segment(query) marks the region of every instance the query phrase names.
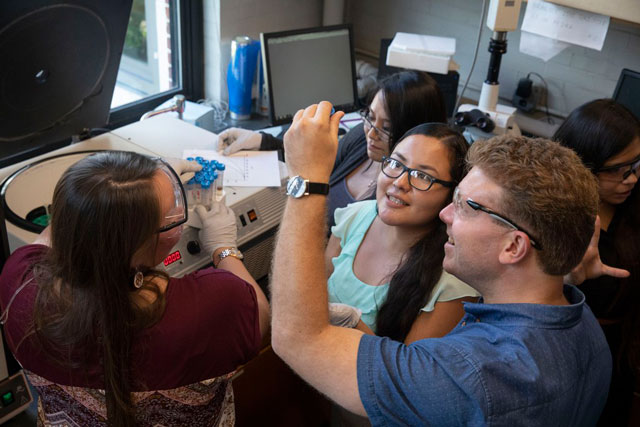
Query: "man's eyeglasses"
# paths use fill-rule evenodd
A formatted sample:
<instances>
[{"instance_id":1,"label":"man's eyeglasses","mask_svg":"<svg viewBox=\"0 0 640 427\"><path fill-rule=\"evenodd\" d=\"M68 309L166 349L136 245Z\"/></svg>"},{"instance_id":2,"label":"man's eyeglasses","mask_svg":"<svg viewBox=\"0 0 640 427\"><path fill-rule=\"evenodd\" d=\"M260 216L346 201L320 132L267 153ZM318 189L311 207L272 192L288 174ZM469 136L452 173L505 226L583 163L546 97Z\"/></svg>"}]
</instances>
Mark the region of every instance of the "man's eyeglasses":
<instances>
[{"instance_id":1,"label":"man's eyeglasses","mask_svg":"<svg viewBox=\"0 0 640 427\"><path fill-rule=\"evenodd\" d=\"M365 134L369 132L369 130L373 128L377 134L379 139L383 142L387 142L390 140L391 136L390 132L383 130L379 128L374 125L370 118L370 112L368 108L366 108L359 111L359 113L362 118L364 122L365 130Z\"/></svg>"},{"instance_id":2,"label":"man's eyeglasses","mask_svg":"<svg viewBox=\"0 0 640 427\"><path fill-rule=\"evenodd\" d=\"M470 198L467 198L466 202L468 206L475 211L481 211L487 214L493 218L514 229L522 232L528 236L532 246L533 247L538 250L542 250L542 246L538 242L531 234L519 226L513 221L498 213L474 201ZM453 201L454 205L461 209L462 206L462 201L460 198L458 187L454 190Z\"/></svg>"},{"instance_id":3,"label":"man's eyeglasses","mask_svg":"<svg viewBox=\"0 0 640 427\"><path fill-rule=\"evenodd\" d=\"M383 156L381 166L383 174L390 178L399 178L404 172L408 172L408 180L410 185L414 188L420 191L428 191L435 182L447 188L453 188L457 183L438 179L420 170L409 168L399 161L395 159L385 156Z\"/></svg>"},{"instance_id":4,"label":"man's eyeglasses","mask_svg":"<svg viewBox=\"0 0 640 427\"><path fill-rule=\"evenodd\" d=\"M625 180L633 173L637 178L638 174L637 172L640 167L640 156L633 160L626 163L603 167L596 171L600 176L601 179L612 181L619 181L621 182Z\"/></svg>"},{"instance_id":5,"label":"man's eyeglasses","mask_svg":"<svg viewBox=\"0 0 640 427\"><path fill-rule=\"evenodd\" d=\"M159 233L165 232L184 224L188 219L186 194L178 175L169 164L162 159L157 158L155 159L159 166L159 170L166 174L172 185L172 190L174 201L171 209L166 214L164 218L165 224L161 226L158 230Z\"/></svg>"}]
</instances>

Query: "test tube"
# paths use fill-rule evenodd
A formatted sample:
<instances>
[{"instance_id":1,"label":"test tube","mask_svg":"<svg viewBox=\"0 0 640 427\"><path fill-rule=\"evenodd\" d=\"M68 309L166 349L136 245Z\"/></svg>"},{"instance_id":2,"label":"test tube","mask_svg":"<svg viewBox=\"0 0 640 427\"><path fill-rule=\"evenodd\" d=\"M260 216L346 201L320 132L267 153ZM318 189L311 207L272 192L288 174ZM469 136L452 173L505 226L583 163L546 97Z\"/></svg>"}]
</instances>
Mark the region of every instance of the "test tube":
<instances>
[{"instance_id":1,"label":"test tube","mask_svg":"<svg viewBox=\"0 0 640 427\"><path fill-rule=\"evenodd\" d=\"M219 163L216 165L218 176L215 183L216 187L216 198L219 199L223 196L223 181L224 177L225 165L221 163Z\"/></svg>"},{"instance_id":2,"label":"test tube","mask_svg":"<svg viewBox=\"0 0 640 427\"><path fill-rule=\"evenodd\" d=\"M187 202L188 206L191 206L195 204L195 201L193 195L194 190L195 186L195 177L193 177L187 182L185 186L185 190L187 197Z\"/></svg>"},{"instance_id":3,"label":"test tube","mask_svg":"<svg viewBox=\"0 0 640 427\"><path fill-rule=\"evenodd\" d=\"M201 195L201 184L204 178L202 171L197 171L195 175L189 182L190 183L187 195L188 204L196 205L200 203Z\"/></svg>"},{"instance_id":4,"label":"test tube","mask_svg":"<svg viewBox=\"0 0 640 427\"><path fill-rule=\"evenodd\" d=\"M201 189L202 187L201 196L201 200L199 204L203 205L205 208L210 209L211 205L212 198L212 194L211 181L207 180L205 180L202 184Z\"/></svg>"}]
</instances>

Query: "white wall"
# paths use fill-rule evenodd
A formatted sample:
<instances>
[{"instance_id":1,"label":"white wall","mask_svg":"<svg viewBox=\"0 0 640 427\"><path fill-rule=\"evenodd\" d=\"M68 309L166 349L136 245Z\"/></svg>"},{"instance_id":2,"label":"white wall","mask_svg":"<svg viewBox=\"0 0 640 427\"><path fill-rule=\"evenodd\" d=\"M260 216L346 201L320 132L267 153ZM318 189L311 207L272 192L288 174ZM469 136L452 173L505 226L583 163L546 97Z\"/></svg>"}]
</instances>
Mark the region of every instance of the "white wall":
<instances>
[{"instance_id":1,"label":"white wall","mask_svg":"<svg viewBox=\"0 0 640 427\"><path fill-rule=\"evenodd\" d=\"M520 78L533 71L542 75L550 86L549 106L552 112L563 116L579 105L595 98L611 96L622 67L640 71L640 25L612 19L602 52L579 47L570 47L548 62L522 54L518 50L520 31L508 32L508 52L503 57L500 78L502 102L509 103ZM476 0L346 0L345 22L351 22L354 28L356 48L378 54L380 38L391 38L399 31L455 37L457 41L457 51L454 59L460 66L461 83L466 79L471 63L481 11L482 1ZM248 35L257 39L260 32L280 31L321 25L323 0L205 0L205 91L208 98L227 99L226 72L229 60L231 39L238 35ZM486 76L489 58L488 48L490 33L484 22L477 63L465 96L474 99L478 98L481 85ZM535 85L541 85L536 77L531 77ZM522 15L527 6L524 1ZM372 58L362 57L367 60L375 62Z\"/></svg>"},{"instance_id":2,"label":"white wall","mask_svg":"<svg viewBox=\"0 0 640 427\"><path fill-rule=\"evenodd\" d=\"M204 44L204 73L205 97L209 99L216 100L220 100L220 89L222 82L221 68L220 59L221 55L220 30L220 0L204 0L203 6Z\"/></svg>"},{"instance_id":3,"label":"white wall","mask_svg":"<svg viewBox=\"0 0 640 427\"><path fill-rule=\"evenodd\" d=\"M322 0L205 0L204 6L205 64L205 94L207 98L228 100L226 74L230 56L230 43L235 36L246 35L258 40L260 32L272 32L320 26L322 21Z\"/></svg>"},{"instance_id":4,"label":"white wall","mask_svg":"<svg viewBox=\"0 0 640 427\"><path fill-rule=\"evenodd\" d=\"M518 51L520 31L511 32L507 34L508 42L507 53L503 57L500 78L502 103L509 102L515 90L518 80L533 71L542 75L550 86L549 106L552 111L563 116L578 106L592 99L611 96L622 67L640 71L640 25L612 19L602 52L579 47L570 47L546 63ZM457 39L457 51L454 59L460 66L461 85L466 78L471 65L482 4L481 0L349 0L345 17L354 25L355 47L378 54L380 38L392 38L397 31L452 37ZM477 63L464 97L477 99L482 82L486 76L490 54L487 50L491 33L484 22ZM535 85L540 84L536 77L531 77ZM524 2L522 14L527 6Z\"/></svg>"}]
</instances>

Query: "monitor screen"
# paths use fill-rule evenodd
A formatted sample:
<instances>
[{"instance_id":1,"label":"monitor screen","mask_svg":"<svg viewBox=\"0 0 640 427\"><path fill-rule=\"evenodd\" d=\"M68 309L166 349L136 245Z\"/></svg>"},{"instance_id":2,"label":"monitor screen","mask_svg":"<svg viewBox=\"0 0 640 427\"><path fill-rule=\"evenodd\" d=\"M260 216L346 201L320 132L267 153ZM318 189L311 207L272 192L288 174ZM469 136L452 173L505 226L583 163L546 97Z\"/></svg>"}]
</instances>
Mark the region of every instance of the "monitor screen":
<instances>
[{"instance_id":1,"label":"monitor screen","mask_svg":"<svg viewBox=\"0 0 640 427\"><path fill-rule=\"evenodd\" d=\"M613 99L628 108L636 117L640 118L640 72L633 71L628 69L623 69L620 76L615 90L613 95Z\"/></svg>"},{"instance_id":2,"label":"monitor screen","mask_svg":"<svg viewBox=\"0 0 640 427\"><path fill-rule=\"evenodd\" d=\"M357 108L357 89L355 81L355 67L351 27L347 25L334 26L273 33L261 33L261 39L270 105L270 118L273 125L277 125L291 122L294 114L300 109L324 100L331 102L337 110L348 112Z\"/></svg>"}]
</instances>

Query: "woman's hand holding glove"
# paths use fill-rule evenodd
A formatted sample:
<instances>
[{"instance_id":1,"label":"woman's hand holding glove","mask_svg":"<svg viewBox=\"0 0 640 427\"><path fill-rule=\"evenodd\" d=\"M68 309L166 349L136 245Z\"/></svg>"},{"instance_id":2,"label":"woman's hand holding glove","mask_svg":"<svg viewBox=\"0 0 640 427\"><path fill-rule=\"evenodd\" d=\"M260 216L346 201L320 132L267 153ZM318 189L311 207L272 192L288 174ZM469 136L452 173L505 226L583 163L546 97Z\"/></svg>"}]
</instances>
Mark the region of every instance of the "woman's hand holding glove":
<instances>
[{"instance_id":1,"label":"woman's hand holding glove","mask_svg":"<svg viewBox=\"0 0 640 427\"><path fill-rule=\"evenodd\" d=\"M237 248L237 235L236 216L232 209L226 206L224 198L218 202L214 201L212 205L211 210L207 211L205 207L201 205L196 206L194 209L200 218L202 223L202 227L199 232L199 238L204 250L212 257L214 252L218 248Z\"/></svg>"},{"instance_id":2,"label":"woman's hand holding glove","mask_svg":"<svg viewBox=\"0 0 640 427\"><path fill-rule=\"evenodd\" d=\"M329 303L329 320L332 325L349 328L353 328L360 322L362 311L359 309L346 304L338 303Z\"/></svg>"},{"instance_id":3,"label":"woman's hand holding glove","mask_svg":"<svg viewBox=\"0 0 640 427\"><path fill-rule=\"evenodd\" d=\"M218 136L218 150L223 150L223 154L226 156L242 150L259 150L262 140L262 135L261 133L239 128L233 128L233 127L221 132Z\"/></svg>"}]
</instances>

